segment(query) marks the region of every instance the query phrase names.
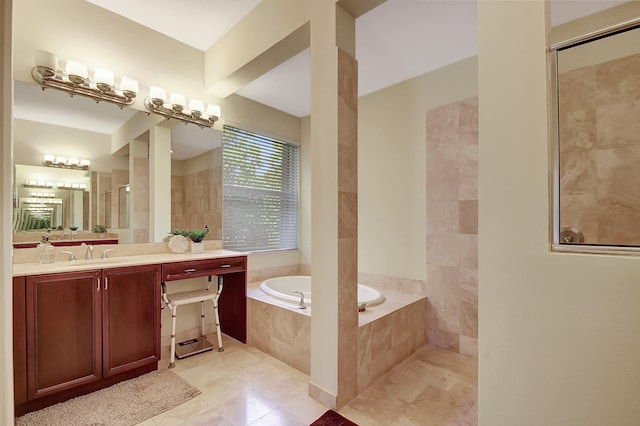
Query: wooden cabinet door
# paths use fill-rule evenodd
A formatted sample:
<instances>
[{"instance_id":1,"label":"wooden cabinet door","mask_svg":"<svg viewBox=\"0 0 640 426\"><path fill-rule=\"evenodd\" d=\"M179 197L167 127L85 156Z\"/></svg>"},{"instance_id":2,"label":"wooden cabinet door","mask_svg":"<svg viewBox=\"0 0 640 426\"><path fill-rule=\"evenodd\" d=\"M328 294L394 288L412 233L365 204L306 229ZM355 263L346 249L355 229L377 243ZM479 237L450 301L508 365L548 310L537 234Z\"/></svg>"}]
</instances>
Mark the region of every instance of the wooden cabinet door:
<instances>
[{"instance_id":1,"label":"wooden cabinet door","mask_svg":"<svg viewBox=\"0 0 640 426\"><path fill-rule=\"evenodd\" d=\"M102 375L101 298L100 271L99 270L32 276L26 278L26 322L28 385L28 396L30 400L100 380Z\"/></svg>"},{"instance_id":2,"label":"wooden cabinet door","mask_svg":"<svg viewBox=\"0 0 640 426\"><path fill-rule=\"evenodd\" d=\"M103 371L104 377L110 376L155 362L160 359L160 265L143 265L139 266L108 269L103 270L104 283L103 290Z\"/></svg>"},{"instance_id":3,"label":"wooden cabinet door","mask_svg":"<svg viewBox=\"0 0 640 426\"><path fill-rule=\"evenodd\" d=\"M13 348L14 394L14 404L20 404L27 401L27 356L26 343L27 339L26 330L26 298L25 277L13 277Z\"/></svg>"}]
</instances>

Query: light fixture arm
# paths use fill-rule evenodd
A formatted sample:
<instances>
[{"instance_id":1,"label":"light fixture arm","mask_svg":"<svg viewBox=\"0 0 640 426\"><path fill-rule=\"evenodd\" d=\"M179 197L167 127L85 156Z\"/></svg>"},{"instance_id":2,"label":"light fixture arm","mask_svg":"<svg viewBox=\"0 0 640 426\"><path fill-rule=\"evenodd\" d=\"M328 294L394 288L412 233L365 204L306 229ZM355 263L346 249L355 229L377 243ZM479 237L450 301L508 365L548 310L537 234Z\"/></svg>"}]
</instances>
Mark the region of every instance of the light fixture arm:
<instances>
[{"instance_id":1,"label":"light fixture arm","mask_svg":"<svg viewBox=\"0 0 640 426\"><path fill-rule=\"evenodd\" d=\"M31 72L32 78L41 85L43 90L47 88L52 88L68 92L71 96L78 95L88 97L97 101L97 102L104 101L115 104L121 108L133 104L136 96L135 92L125 90L120 91L115 88L110 88L110 90L101 90L98 88L91 87L91 82L87 79L85 82L78 84L71 81L66 81L60 71L50 72L53 70L46 70L49 72L41 72L43 68L35 66Z\"/></svg>"}]
</instances>

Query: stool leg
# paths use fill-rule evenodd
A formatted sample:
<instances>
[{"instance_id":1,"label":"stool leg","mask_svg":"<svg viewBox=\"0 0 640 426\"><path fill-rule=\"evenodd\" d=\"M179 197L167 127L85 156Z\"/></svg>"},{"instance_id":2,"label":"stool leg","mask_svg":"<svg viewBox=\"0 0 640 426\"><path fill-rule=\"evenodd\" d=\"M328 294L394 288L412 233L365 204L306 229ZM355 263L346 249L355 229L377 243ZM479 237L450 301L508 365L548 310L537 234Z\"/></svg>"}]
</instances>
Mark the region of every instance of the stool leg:
<instances>
[{"instance_id":1,"label":"stool leg","mask_svg":"<svg viewBox=\"0 0 640 426\"><path fill-rule=\"evenodd\" d=\"M222 341L220 323L218 311L218 297L217 297L213 299L214 309L214 313L216 325L216 330L218 343L219 347L218 351L220 352L224 351Z\"/></svg>"},{"instance_id":2,"label":"stool leg","mask_svg":"<svg viewBox=\"0 0 640 426\"><path fill-rule=\"evenodd\" d=\"M171 306L172 325L171 329L171 333L170 356L170 363L169 367L170 369L175 367L175 356L176 322L176 316L177 306Z\"/></svg>"},{"instance_id":3,"label":"stool leg","mask_svg":"<svg viewBox=\"0 0 640 426\"><path fill-rule=\"evenodd\" d=\"M204 301L201 301L201 337L205 338L205 316L204 305Z\"/></svg>"}]
</instances>

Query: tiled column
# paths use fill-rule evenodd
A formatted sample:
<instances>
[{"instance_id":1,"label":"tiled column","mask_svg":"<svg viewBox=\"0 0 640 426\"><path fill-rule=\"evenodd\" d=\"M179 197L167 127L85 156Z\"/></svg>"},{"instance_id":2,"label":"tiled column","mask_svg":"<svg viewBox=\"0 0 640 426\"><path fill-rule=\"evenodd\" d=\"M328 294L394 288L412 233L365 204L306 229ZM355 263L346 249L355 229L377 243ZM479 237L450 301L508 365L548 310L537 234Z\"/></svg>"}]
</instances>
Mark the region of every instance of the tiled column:
<instances>
[{"instance_id":1,"label":"tiled column","mask_svg":"<svg viewBox=\"0 0 640 426\"><path fill-rule=\"evenodd\" d=\"M309 390L310 395L329 407L339 408L357 395L357 334L358 328L357 305L357 64L355 58L355 20L333 2L324 2L321 9L311 17L311 101L312 251L311 258L313 305L311 328L311 380Z\"/></svg>"},{"instance_id":2,"label":"tiled column","mask_svg":"<svg viewBox=\"0 0 640 426\"><path fill-rule=\"evenodd\" d=\"M169 208L171 205L171 174L166 171L171 171L171 129L166 127L158 126L153 126L150 131L149 154L149 242L162 242L163 238L171 231L171 212Z\"/></svg>"},{"instance_id":3,"label":"tiled column","mask_svg":"<svg viewBox=\"0 0 640 426\"><path fill-rule=\"evenodd\" d=\"M130 188L129 199L129 226L132 231L133 243L149 242L149 175L148 142L139 139L135 139L130 142L129 177Z\"/></svg>"},{"instance_id":4,"label":"tiled column","mask_svg":"<svg viewBox=\"0 0 640 426\"><path fill-rule=\"evenodd\" d=\"M429 303L427 313L428 343L464 354L477 356L478 318L478 292L477 288L478 262L478 118L477 97L434 108L426 113L427 171L427 294Z\"/></svg>"}]
</instances>

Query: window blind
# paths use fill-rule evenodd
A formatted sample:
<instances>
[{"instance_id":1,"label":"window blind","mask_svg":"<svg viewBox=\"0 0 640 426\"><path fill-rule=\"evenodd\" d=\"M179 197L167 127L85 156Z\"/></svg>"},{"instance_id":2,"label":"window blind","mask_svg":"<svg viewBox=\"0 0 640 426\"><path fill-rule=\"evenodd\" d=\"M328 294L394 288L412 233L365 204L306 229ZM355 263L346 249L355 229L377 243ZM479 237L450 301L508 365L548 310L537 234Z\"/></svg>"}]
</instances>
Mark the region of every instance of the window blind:
<instances>
[{"instance_id":1,"label":"window blind","mask_svg":"<svg viewBox=\"0 0 640 426\"><path fill-rule=\"evenodd\" d=\"M260 251L294 249L298 247L299 149L299 147L289 143L242 129L226 125L223 128L223 245L225 249L240 251Z\"/></svg>"}]
</instances>

